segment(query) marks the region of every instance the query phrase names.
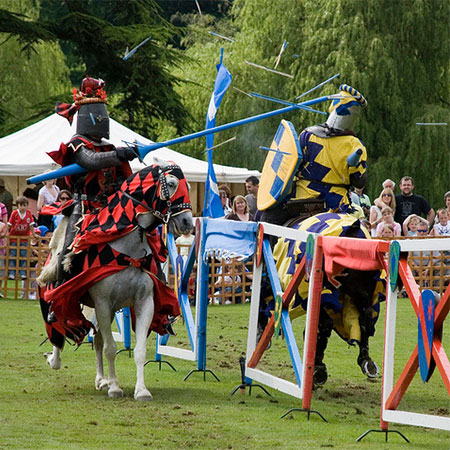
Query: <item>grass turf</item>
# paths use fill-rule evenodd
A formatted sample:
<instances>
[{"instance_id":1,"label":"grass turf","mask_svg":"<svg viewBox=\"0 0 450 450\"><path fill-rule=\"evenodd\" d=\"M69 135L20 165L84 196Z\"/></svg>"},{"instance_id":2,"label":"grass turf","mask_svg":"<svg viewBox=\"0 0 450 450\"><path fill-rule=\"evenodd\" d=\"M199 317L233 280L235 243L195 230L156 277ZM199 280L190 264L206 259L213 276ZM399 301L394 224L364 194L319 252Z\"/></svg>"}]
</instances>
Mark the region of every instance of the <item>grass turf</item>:
<instances>
[{"instance_id":1,"label":"grass turf","mask_svg":"<svg viewBox=\"0 0 450 450\"><path fill-rule=\"evenodd\" d=\"M365 378L356 364L357 348L347 346L335 333L331 338L325 359L330 375L326 385L313 393L312 406L327 418L328 424L315 415L308 420L304 414L295 412L282 419L281 415L291 408L302 406L299 400L270 389L272 397L253 387L252 396L238 392L230 398L230 391L240 383L239 356L245 355L249 305L212 306L208 309L207 365L219 378L219 383L209 374L193 373L186 382L183 377L197 364L172 358L166 358L177 368L176 373L164 364L161 371L156 364L146 365L146 383L154 398L150 403L138 403L133 398L135 375L134 361L124 352L117 357L117 373L126 397L119 399L108 399L106 393L94 390L95 368L94 354L89 345L83 345L76 351L66 345L61 371L52 371L45 362L42 353L51 350L50 344L38 345L46 338L38 301L0 300L0 342L2 346L2 363L0 367L0 449L67 449L190 448L249 449L253 448L368 449L449 449L449 433L439 430L391 424L390 428L402 431L411 442L408 446L399 435L390 435L387 445L382 434L371 434L358 444L354 440L366 430L379 428L381 381L373 383ZM450 401L437 370L429 383L423 384L417 374L400 405L400 409L450 416ZM400 374L417 341L417 322L408 300L400 299L398 309L396 372ZM295 380L285 343L281 338L274 341L261 362L261 367L278 376ZM371 355L382 367L384 313L382 313L375 337L371 339ZM171 339L171 344L186 347L186 334L180 321L175 327L179 335ZM301 349L304 321L298 318L293 325ZM155 343L152 335L148 341L148 359L153 359ZM444 331L444 347L450 348L449 340Z\"/></svg>"}]
</instances>

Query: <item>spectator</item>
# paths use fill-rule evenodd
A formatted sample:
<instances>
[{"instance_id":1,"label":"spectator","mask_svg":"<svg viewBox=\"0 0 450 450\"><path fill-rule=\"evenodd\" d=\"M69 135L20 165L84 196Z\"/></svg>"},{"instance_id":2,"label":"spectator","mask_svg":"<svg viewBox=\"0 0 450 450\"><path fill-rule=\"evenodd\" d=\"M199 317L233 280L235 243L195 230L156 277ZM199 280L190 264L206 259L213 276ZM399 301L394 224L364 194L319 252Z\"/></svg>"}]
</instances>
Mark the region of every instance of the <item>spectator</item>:
<instances>
[{"instance_id":1,"label":"spectator","mask_svg":"<svg viewBox=\"0 0 450 450\"><path fill-rule=\"evenodd\" d=\"M382 225L382 229L380 234L379 237L386 238L390 238L394 237L394 230L392 225L387 223Z\"/></svg>"},{"instance_id":2,"label":"spectator","mask_svg":"<svg viewBox=\"0 0 450 450\"><path fill-rule=\"evenodd\" d=\"M73 199L73 195L72 194L69 190L64 189L62 190L61 190L58 196L57 203L59 203L58 208L60 208L64 206L67 202ZM53 216L52 215L53 229L57 227L64 216L64 214L57 214Z\"/></svg>"},{"instance_id":3,"label":"spectator","mask_svg":"<svg viewBox=\"0 0 450 450\"><path fill-rule=\"evenodd\" d=\"M371 207L370 211L369 220L371 227L371 233L372 237L377 237L376 228L378 224L382 221L382 216L381 211L383 207L388 206L395 212L396 206L395 197L393 191L389 188L384 188L377 199L375 199L374 203Z\"/></svg>"},{"instance_id":4,"label":"spectator","mask_svg":"<svg viewBox=\"0 0 450 450\"><path fill-rule=\"evenodd\" d=\"M26 188L23 193L22 195L27 198L28 202L28 208L32 214L33 217L35 222L37 223L39 214L38 211L37 205L38 197L38 193L35 189L31 188Z\"/></svg>"},{"instance_id":5,"label":"spectator","mask_svg":"<svg viewBox=\"0 0 450 450\"><path fill-rule=\"evenodd\" d=\"M232 212L224 218L229 220L242 221L253 221L253 216L249 212L248 204L247 203L246 198L241 195L236 195L233 201L232 208Z\"/></svg>"},{"instance_id":6,"label":"spectator","mask_svg":"<svg viewBox=\"0 0 450 450\"><path fill-rule=\"evenodd\" d=\"M229 293L233 291L233 283L235 284L235 293L241 293L242 291L241 286L236 286L241 284L241 278L238 274L233 276L233 269L231 264L226 264L224 268L224 273L222 273L222 267L219 267L218 277L215 285L219 289L214 293L214 297L213 304L223 304L223 299L221 296L222 291L222 287L224 287L224 292ZM226 298L224 302L226 304L231 304L232 302L230 298Z\"/></svg>"},{"instance_id":7,"label":"spectator","mask_svg":"<svg viewBox=\"0 0 450 450\"><path fill-rule=\"evenodd\" d=\"M8 212L6 206L2 203L0 203L0 267L5 267L6 245L6 241L5 237L7 233ZM5 274L4 270L0 270L0 288L1 290L2 279L4 278ZM0 292L0 297L4 296Z\"/></svg>"},{"instance_id":8,"label":"spectator","mask_svg":"<svg viewBox=\"0 0 450 450\"><path fill-rule=\"evenodd\" d=\"M427 277L429 274L429 268L428 268L430 261L431 251L413 251L412 254L413 258L412 263L413 272L414 276L418 276L420 273L423 277ZM428 234L428 225L421 221L418 226L417 233L417 237L426 237Z\"/></svg>"},{"instance_id":9,"label":"spectator","mask_svg":"<svg viewBox=\"0 0 450 450\"><path fill-rule=\"evenodd\" d=\"M363 193L364 187L360 188L355 187L354 190L350 194L352 202L361 207L364 213L365 217L369 217L371 205L370 199L369 199L368 195Z\"/></svg>"},{"instance_id":10,"label":"spectator","mask_svg":"<svg viewBox=\"0 0 450 450\"><path fill-rule=\"evenodd\" d=\"M16 202L18 209L13 211L8 222L8 234L12 236L27 236L31 235L37 240L37 235L34 230L34 222L30 211L27 209L28 205L28 200L23 196L19 196L16 200ZM13 248L10 248L9 255L11 259L9 261L9 267L16 268L16 263L17 249ZM19 255L20 257L20 267L26 267L27 249L20 249ZM11 279L15 279L15 270L8 270L8 277ZM24 240L20 239L20 247L28 247L28 240ZM26 279L26 270L22 270L18 272L22 279ZM10 246L17 246L17 240L12 238L10 240Z\"/></svg>"},{"instance_id":11,"label":"spectator","mask_svg":"<svg viewBox=\"0 0 450 450\"><path fill-rule=\"evenodd\" d=\"M5 271L2 269L5 267L6 245L6 241L5 237L7 233L7 225L2 221L0 221L0 289L1 291L2 282L5 276ZM4 293L0 292L0 298L3 298L3 294ZM5 209L6 211L6 207L4 207Z\"/></svg>"},{"instance_id":12,"label":"spectator","mask_svg":"<svg viewBox=\"0 0 450 450\"><path fill-rule=\"evenodd\" d=\"M221 202L224 212L225 215L227 215L232 212L231 211L230 201L226 191L221 189L219 189L219 193Z\"/></svg>"},{"instance_id":13,"label":"spectator","mask_svg":"<svg viewBox=\"0 0 450 450\"><path fill-rule=\"evenodd\" d=\"M6 226L8 222L8 213L6 205L2 203L0 203L0 222L4 223Z\"/></svg>"},{"instance_id":14,"label":"spectator","mask_svg":"<svg viewBox=\"0 0 450 450\"><path fill-rule=\"evenodd\" d=\"M409 216L408 216L403 223L402 227L403 229L403 235L408 236L418 236L418 229L421 224L425 225L428 231L428 229L429 225L426 219L423 219L422 217L415 215L417 214L413 214Z\"/></svg>"},{"instance_id":15,"label":"spectator","mask_svg":"<svg viewBox=\"0 0 450 450\"><path fill-rule=\"evenodd\" d=\"M245 197L251 215L254 216L256 212L257 208L257 197L259 185L259 181L257 177L251 176L246 179L246 188L248 193Z\"/></svg>"},{"instance_id":16,"label":"spectator","mask_svg":"<svg viewBox=\"0 0 450 450\"><path fill-rule=\"evenodd\" d=\"M447 209L442 208L437 211L437 213L438 223L435 224L429 234L435 236L450 236L450 229L449 214Z\"/></svg>"},{"instance_id":17,"label":"spectator","mask_svg":"<svg viewBox=\"0 0 450 450\"><path fill-rule=\"evenodd\" d=\"M183 263L185 263L189 255L190 249L194 241L194 236L190 230L186 231L182 234L182 235L177 238L175 242L178 247L179 245L179 253L182 257L183 259Z\"/></svg>"},{"instance_id":18,"label":"spectator","mask_svg":"<svg viewBox=\"0 0 450 450\"><path fill-rule=\"evenodd\" d=\"M390 189L393 191L394 191L396 184L393 180L389 179L386 179L382 184L383 189L389 188Z\"/></svg>"},{"instance_id":19,"label":"spectator","mask_svg":"<svg viewBox=\"0 0 450 450\"><path fill-rule=\"evenodd\" d=\"M450 216L450 191L449 191L444 194L444 200L446 207L447 210Z\"/></svg>"},{"instance_id":20,"label":"spectator","mask_svg":"<svg viewBox=\"0 0 450 450\"><path fill-rule=\"evenodd\" d=\"M5 183L3 178L0 178L0 203L2 203L6 206L8 213L8 217L10 216L12 212L13 202L13 197L11 193L5 188Z\"/></svg>"},{"instance_id":21,"label":"spectator","mask_svg":"<svg viewBox=\"0 0 450 450\"><path fill-rule=\"evenodd\" d=\"M429 231L429 225L421 222L418 227L417 232L418 233L417 236L420 237L425 237L428 235Z\"/></svg>"},{"instance_id":22,"label":"spectator","mask_svg":"<svg viewBox=\"0 0 450 450\"><path fill-rule=\"evenodd\" d=\"M43 206L52 204L56 202L58 198L60 190L55 184L55 179L44 181L44 185L39 191L37 207L39 213L43 207ZM49 230L53 230L52 215L39 215L38 220L38 224L46 226Z\"/></svg>"},{"instance_id":23,"label":"spectator","mask_svg":"<svg viewBox=\"0 0 450 450\"><path fill-rule=\"evenodd\" d=\"M231 209L232 197L232 192L229 186L225 184L222 184L218 186L218 190L221 191L225 191L228 201L230 207Z\"/></svg>"},{"instance_id":24,"label":"spectator","mask_svg":"<svg viewBox=\"0 0 450 450\"><path fill-rule=\"evenodd\" d=\"M424 197L413 193L414 187L414 180L410 176L405 176L401 179L400 186L401 194L395 196L396 200L395 221L400 223L402 225L407 217L412 214L421 215L425 215L429 223L433 223L435 213Z\"/></svg>"},{"instance_id":25,"label":"spectator","mask_svg":"<svg viewBox=\"0 0 450 450\"><path fill-rule=\"evenodd\" d=\"M385 206L382 210L382 222L377 225L376 232L376 237L380 237L384 226L387 224L392 226L394 235L396 236L400 236L401 234L401 229L400 224L394 221L393 214L393 210L389 206Z\"/></svg>"}]
</instances>

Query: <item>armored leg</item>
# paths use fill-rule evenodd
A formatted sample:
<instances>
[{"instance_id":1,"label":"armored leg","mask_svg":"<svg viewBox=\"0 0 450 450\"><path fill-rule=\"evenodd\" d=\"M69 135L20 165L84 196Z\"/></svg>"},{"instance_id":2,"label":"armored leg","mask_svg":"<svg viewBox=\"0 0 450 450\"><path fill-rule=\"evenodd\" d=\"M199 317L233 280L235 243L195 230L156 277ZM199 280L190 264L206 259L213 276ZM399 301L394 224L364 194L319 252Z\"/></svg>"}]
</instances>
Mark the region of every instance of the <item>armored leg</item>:
<instances>
[{"instance_id":1,"label":"armored leg","mask_svg":"<svg viewBox=\"0 0 450 450\"><path fill-rule=\"evenodd\" d=\"M68 252L68 248L72 243L75 237L77 230L75 224L81 219L82 215L82 200L76 200L74 208L69 220L64 240L64 244L63 249L60 254L58 258L57 276L56 287L62 284L66 281L68 273L64 269L63 264L64 258Z\"/></svg>"}]
</instances>

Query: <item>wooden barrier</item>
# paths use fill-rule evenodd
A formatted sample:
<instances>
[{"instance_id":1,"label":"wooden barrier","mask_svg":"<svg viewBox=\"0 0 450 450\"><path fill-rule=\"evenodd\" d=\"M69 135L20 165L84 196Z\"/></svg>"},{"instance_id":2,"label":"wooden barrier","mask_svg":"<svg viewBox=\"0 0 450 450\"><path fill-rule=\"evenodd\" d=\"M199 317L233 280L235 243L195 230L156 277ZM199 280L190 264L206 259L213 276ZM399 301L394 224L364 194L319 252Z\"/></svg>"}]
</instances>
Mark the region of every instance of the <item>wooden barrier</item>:
<instances>
[{"instance_id":1,"label":"wooden barrier","mask_svg":"<svg viewBox=\"0 0 450 450\"><path fill-rule=\"evenodd\" d=\"M388 288L386 315L383 379L380 429L387 432L389 422L394 422L412 425L450 430L450 418L434 415L399 410L398 406L416 373L419 368L419 345L416 346L404 369L394 384L395 341L396 337L396 309L398 289ZM398 268L398 277L404 285L420 326L424 319L422 288L417 284L409 263L410 253L417 252L430 255L427 258L443 257L443 270L450 271L450 240L444 238L436 239L428 239L421 241L403 240L399 241L400 258L389 262L389 268ZM433 331L428 351L431 359L436 366L447 391L450 397L450 363L442 343L442 327L450 309L450 287L447 281L447 285L440 297L440 301L431 310L427 309L426 314L432 314ZM396 275L389 273L389 279Z\"/></svg>"},{"instance_id":2,"label":"wooden barrier","mask_svg":"<svg viewBox=\"0 0 450 450\"><path fill-rule=\"evenodd\" d=\"M442 249L436 250L412 250L407 251L407 258L408 264L412 270L412 274L420 290L430 288L442 295L445 291L446 287L450 284L450 252ZM391 241L396 240L400 242L420 242L425 239L429 242L433 242L434 239L450 239L450 236L421 236L419 237L397 237L386 239Z\"/></svg>"},{"instance_id":3,"label":"wooden barrier","mask_svg":"<svg viewBox=\"0 0 450 450\"><path fill-rule=\"evenodd\" d=\"M38 298L37 285L36 280L47 258L49 251L48 245L50 239L49 235L35 239L31 236L27 237L6 236L6 245L0 249L0 273L1 285L0 292L3 297L16 298L34 299Z\"/></svg>"}]
</instances>

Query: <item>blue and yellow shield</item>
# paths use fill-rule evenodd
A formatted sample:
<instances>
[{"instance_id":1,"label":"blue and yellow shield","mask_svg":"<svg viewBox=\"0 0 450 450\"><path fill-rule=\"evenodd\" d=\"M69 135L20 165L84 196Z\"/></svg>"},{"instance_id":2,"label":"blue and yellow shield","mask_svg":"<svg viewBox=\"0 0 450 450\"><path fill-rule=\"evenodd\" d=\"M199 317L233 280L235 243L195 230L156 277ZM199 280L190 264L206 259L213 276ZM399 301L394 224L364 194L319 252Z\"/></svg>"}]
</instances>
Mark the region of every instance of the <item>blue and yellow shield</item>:
<instances>
[{"instance_id":1,"label":"blue and yellow shield","mask_svg":"<svg viewBox=\"0 0 450 450\"><path fill-rule=\"evenodd\" d=\"M302 153L297 134L291 122L282 119L277 131L264 164L257 197L257 206L258 210L265 210L281 202L290 191L293 178L297 171L302 160Z\"/></svg>"}]
</instances>

